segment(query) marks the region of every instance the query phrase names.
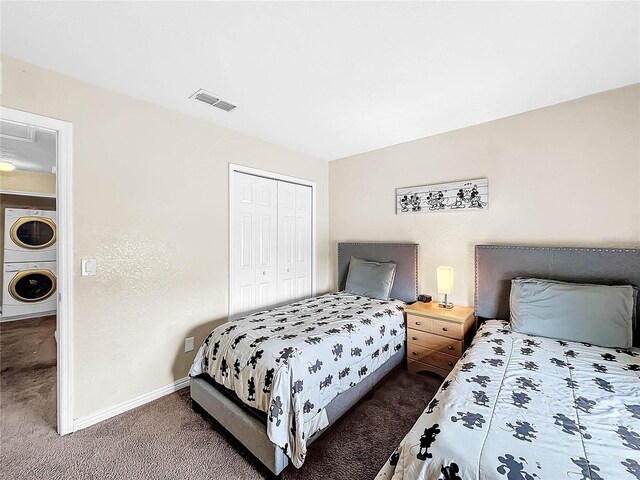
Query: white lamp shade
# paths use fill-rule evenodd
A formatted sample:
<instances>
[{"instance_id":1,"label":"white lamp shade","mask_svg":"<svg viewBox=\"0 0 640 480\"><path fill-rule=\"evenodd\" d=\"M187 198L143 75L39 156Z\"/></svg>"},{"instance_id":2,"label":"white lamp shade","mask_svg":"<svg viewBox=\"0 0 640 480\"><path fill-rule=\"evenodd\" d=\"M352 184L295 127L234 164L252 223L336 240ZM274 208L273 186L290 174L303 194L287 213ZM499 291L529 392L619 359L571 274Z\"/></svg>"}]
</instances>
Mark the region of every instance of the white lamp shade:
<instances>
[{"instance_id":1,"label":"white lamp shade","mask_svg":"<svg viewBox=\"0 0 640 480\"><path fill-rule=\"evenodd\" d=\"M437 268L437 290L439 294L451 294L453 287L453 271L452 267L445 266L441 266Z\"/></svg>"}]
</instances>

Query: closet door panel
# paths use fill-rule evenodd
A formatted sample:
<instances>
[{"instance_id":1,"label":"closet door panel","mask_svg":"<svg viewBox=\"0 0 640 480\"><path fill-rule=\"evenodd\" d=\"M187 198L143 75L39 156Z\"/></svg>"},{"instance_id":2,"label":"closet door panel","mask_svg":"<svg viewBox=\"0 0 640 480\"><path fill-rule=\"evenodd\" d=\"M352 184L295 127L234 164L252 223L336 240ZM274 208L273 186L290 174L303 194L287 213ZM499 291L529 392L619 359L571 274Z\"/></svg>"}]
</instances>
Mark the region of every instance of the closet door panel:
<instances>
[{"instance_id":1,"label":"closet door panel","mask_svg":"<svg viewBox=\"0 0 640 480\"><path fill-rule=\"evenodd\" d=\"M253 284L248 284L239 286L238 293L238 297L236 309L236 312L245 312L253 310L254 306L254 288Z\"/></svg>"},{"instance_id":2,"label":"closet door panel","mask_svg":"<svg viewBox=\"0 0 640 480\"><path fill-rule=\"evenodd\" d=\"M299 185L295 185L295 193L296 203L295 207L296 225L296 240L295 244L296 260L295 270L296 274L296 298L311 297L312 251L312 191L311 187Z\"/></svg>"},{"instance_id":3,"label":"closet door panel","mask_svg":"<svg viewBox=\"0 0 640 480\"><path fill-rule=\"evenodd\" d=\"M237 172L233 175L234 189L233 204L234 214L233 233L232 237L233 241L231 268L233 268L230 301L230 313L235 315L274 305L277 301L277 181Z\"/></svg>"},{"instance_id":4,"label":"closet door panel","mask_svg":"<svg viewBox=\"0 0 640 480\"><path fill-rule=\"evenodd\" d=\"M234 247L232 251L233 284L231 286L230 311L234 313L251 310L255 303L255 264L254 241L254 224L253 217L256 177L237 173L234 176L234 191L233 204L234 212L233 235Z\"/></svg>"},{"instance_id":5,"label":"closet door panel","mask_svg":"<svg viewBox=\"0 0 640 480\"><path fill-rule=\"evenodd\" d=\"M285 278L280 286L280 302L288 302L293 301L296 297L296 287L294 282L295 278Z\"/></svg>"},{"instance_id":6,"label":"closet door panel","mask_svg":"<svg viewBox=\"0 0 640 480\"><path fill-rule=\"evenodd\" d=\"M254 206L254 214L253 221L256 234L253 245L256 261L255 281L256 285L256 292L255 309L267 307L277 303L277 237L277 216L278 212L277 205L277 184L275 180L256 177L256 195L257 199Z\"/></svg>"},{"instance_id":7,"label":"closet door panel","mask_svg":"<svg viewBox=\"0 0 640 480\"><path fill-rule=\"evenodd\" d=\"M297 290L294 282L296 275L296 227L295 223L296 217L296 192L295 185L285 182L278 182L278 303L291 301L296 298Z\"/></svg>"}]
</instances>

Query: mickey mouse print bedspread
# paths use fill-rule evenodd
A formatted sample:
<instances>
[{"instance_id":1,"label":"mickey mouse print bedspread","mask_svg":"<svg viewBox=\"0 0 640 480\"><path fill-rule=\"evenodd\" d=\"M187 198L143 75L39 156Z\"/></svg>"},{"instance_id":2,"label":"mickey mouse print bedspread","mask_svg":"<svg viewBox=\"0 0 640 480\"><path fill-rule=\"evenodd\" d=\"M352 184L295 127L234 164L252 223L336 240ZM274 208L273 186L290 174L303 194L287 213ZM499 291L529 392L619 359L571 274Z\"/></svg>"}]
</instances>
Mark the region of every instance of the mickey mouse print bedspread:
<instances>
[{"instance_id":1,"label":"mickey mouse print bedspread","mask_svg":"<svg viewBox=\"0 0 640 480\"><path fill-rule=\"evenodd\" d=\"M220 326L208 335L197 354L190 372L191 377L205 372L217 382L231 390L246 404L267 413L267 433L271 441L282 448L297 468L303 464L306 453L306 440L329 424L325 408L336 396L357 384L383 364L405 344L403 302L393 300L385 301L338 292L297 302L270 310L253 314Z\"/></svg>"},{"instance_id":2,"label":"mickey mouse print bedspread","mask_svg":"<svg viewBox=\"0 0 640 480\"><path fill-rule=\"evenodd\" d=\"M378 474L377 479L464 480L474 479L537 480L573 479L577 480L630 479L640 480L640 349L613 349L513 333L507 321L487 321L479 330L473 343L447 378L414 426Z\"/></svg>"}]
</instances>

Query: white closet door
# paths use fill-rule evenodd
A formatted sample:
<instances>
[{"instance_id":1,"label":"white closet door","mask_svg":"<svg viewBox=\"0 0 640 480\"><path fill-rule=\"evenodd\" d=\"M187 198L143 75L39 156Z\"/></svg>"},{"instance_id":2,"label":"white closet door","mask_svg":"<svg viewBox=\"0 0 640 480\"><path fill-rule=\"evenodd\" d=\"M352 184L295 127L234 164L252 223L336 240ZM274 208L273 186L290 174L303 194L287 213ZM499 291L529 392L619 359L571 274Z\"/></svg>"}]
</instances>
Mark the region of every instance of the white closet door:
<instances>
[{"instance_id":1,"label":"white closet door","mask_svg":"<svg viewBox=\"0 0 640 480\"><path fill-rule=\"evenodd\" d=\"M236 172L233 176L234 187L233 206L234 216L232 239L233 243L231 264L232 276L230 307L230 314L234 315L272 305L277 302L277 181Z\"/></svg>"},{"instance_id":2,"label":"white closet door","mask_svg":"<svg viewBox=\"0 0 640 480\"><path fill-rule=\"evenodd\" d=\"M310 186L295 185L296 205L296 229L295 253L296 263L295 269L296 277L296 298L311 297L312 249L312 190Z\"/></svg>"},{"instance_id":3,"label":"white closet door","mask_svg":"<svg viewBox=\"0 0 640 480\"><path fill-rule=\"evenodd\" d=\"M282 303L306 297L311 296L312 250L312 196L310 187L283 182L278 182L278 301Z\"/></svg>"},{"instance_id":4,"label":"white closet door","mask_svg":"<svg viewBox=\"0 0 640 480\"><path fill-rule=\"evenodd\" d=\"M254 207L254 229L256 237L254 243L254 249L256 257L256 292L255 309L271 306L277 304L277 249L277 237L278 233L277 228L277 184L276 180L256 177L256 193L257 197Z\"/></svg>"},{"instance_id":5,"label":"white closet door","mask_svg":"<svg viewBox=\"0 0 640 480\"><path fill-rule=\"evenodd\" d=\"M296 233L295 229L296 225L296 185L285 182L278 182L278 302L282 303L294 300L297 296L296 281Z\"/></svg>"}]
</instances>

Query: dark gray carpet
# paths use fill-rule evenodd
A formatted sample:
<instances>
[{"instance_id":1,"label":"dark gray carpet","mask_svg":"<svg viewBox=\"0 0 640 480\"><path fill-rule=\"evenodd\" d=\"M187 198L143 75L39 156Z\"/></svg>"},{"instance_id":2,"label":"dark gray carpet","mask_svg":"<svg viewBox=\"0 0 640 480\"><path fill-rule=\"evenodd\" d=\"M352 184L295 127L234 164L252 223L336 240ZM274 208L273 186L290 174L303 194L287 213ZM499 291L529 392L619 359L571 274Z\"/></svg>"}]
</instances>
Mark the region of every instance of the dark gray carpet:
<instances>
[{"instance_id":1,"label":"dark gray carpet","mask_svg":"<svg viewBox=\"0 0 640 480\"><path fill-rule=\"evenodd\" d=\"M65 437L55 434L55 343L52 338L56 320L52 318L0 324L0 365L1 369L0 416L0 477L15 479L159 479L220 480L264 478L268 472L241 444L206 418L192 412L187 388L92 427ZM399 369L377 387L373 398L356 406L311 446L306 462L299 471L290 466L282 473L285 480L304 479L372 479L426 406L442 380L435 377L412 376Z\"/></svg>"}]
</instances>

